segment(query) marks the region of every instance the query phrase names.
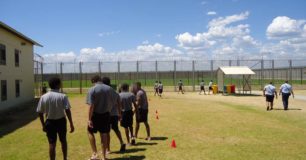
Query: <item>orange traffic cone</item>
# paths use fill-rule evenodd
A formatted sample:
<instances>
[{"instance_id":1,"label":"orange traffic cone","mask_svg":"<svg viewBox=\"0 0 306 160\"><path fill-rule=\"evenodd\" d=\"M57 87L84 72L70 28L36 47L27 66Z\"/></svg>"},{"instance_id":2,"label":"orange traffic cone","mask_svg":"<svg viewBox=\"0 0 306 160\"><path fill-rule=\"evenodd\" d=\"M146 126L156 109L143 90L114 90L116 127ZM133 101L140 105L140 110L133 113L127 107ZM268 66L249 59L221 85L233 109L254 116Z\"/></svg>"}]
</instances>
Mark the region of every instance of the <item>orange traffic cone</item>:
<instances>
[{"instance_id":1,"label":"orange traffic cone","mask_svg":"<svg viewBox=\"0 0 306 160\"><path fill-rule=\"evenodd\" d=\"M156 114L156 119L159 120L159 116L157 115Z\"/></svg>"},{"instance_id":2,"label":"orange traffic cone","mask_svg":"<svg viewBox=\"0 0 306 160\"><path fill-rule=\"evenodd\" d=\"M158 114L158 111L156 109L156 114Z\"/></svg>"},{"instance_id":3,"label":"orange traffic cone","mask_svg":"<svg viewBox=\"0 0 306 160\"><path fill-rule=\"evenodd\" d=\"M176 148L176 143L174 139L173 139L171 143L171 148Z\"/></svg>"}]
</instances>

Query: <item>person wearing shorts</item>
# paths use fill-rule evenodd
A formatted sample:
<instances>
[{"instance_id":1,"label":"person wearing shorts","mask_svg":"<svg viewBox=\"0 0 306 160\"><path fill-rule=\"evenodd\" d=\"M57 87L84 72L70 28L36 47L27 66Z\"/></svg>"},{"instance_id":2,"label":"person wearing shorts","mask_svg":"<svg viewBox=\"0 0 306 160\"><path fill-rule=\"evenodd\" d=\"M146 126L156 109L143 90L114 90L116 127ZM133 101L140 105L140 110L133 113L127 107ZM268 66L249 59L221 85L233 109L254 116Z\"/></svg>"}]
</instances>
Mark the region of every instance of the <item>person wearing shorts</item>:
<instances>
[{"instance_id":1,"label":"person wearing shorts","mask_svg":"<svg viewBox=\"0 0 306 160\"><path fill-rule=\"evenodd\" d=\"M183 88L183 84L182 80L179 80L178 85L179 88L178 95L181 91L182 94L184 94Z\"/></svg>"},{"instance_id":2,"label":"person wearing shorts","mask_svg":"<svg viewBox=\"0 0 306 160\"><path fill-rule=\"evenodd\" d=\"M124 152L126 148L126 146L123 141L121 133L118 126L118 122L121 117L121 103L119 94L113 90L112 89L113 99L112 108L110 114L110 127L115 133L117 137L118 138L121 145L120 150L120 152ZM103 77L102 79L102 83L106 85L111 86L111 83L110 78L106 77ZM111 153L110 146L110 136L108 136L108 142L107 153Z\"/></svg>"},{"instance_id":3,"label":"person wearing shorts","mask_svg":"<svg viewBox=\"0 0 306 160\"><path fill-rule=\"evenodd\" d=\"M291 93L293 98L294 98L294 93L292 87L288 82L289 81L285 81L285 83L281 85L279 94L282 95L282 99L284 110L288 110L289 101L289 97L291 96Z\"/></svg>"},{"instance_id":4,"label":"person wearing shorts","mask_svg":"<svg viewBox=\"0 0 306 160\"><path fill-rule=\"evenodd\" d=\"M147 136L146 140L151 140L150 133L150 127L148 121L148 108L149 106L146 92L141 88L141 84L142 83L138 82L134 84L135 87L137 92L136 93L136 104L137 108L136 115L136 126L135 135L137 139L139 129L140 127L140 123L144 123L146 128Z\"/></svg>"},{"instance_id":5,"label":"person wearing shorts","mask_svg":"<svg viewBox=\"0 0 306 160\"><path fill-rule=\"evenodd\" d=\"M208 87L209 85L209 89L208 93L209 95L212 90L213 92L212 84L213 86L213 81L212 80L210 81Z\"/></svg>"},{"instance_id":6,"label":"person wearing shorts","mask_svg":"<svg viewBox=\"0 0 306 160\"><path fill-rule=\"evenodd\" d=\"M157 80L154 85L154 89L155 93L154 91L154 96L156 96L156 94L159 95L159 84Z\"/></svg>"},{"instance_id":7,"label":"person wearing shorts","mask_svg":"<svg viewBox=\"0 0 306 160\"><path fill-rule=\"evenodd\" d=\"M163 85L161 81L159 81L158 90L159 96L162 97L163 89Z\"/></svg>"},{"instance_id":8,"label":"person wearing shorts","mask_svg":"<svg viewBox=\"0 0 306 160\"><path fill-rule=\"evenodd\" d=\"M68 119L70 124L70 133L74 132L74 127L71 113L69 100L65 94L59 92L61 84L61 80L56 77L49 80L49 85L51 90L43 95L40 99L36 110L39 114L40 119L43 130L46 134L48 139L49 145L49 156L51 160L55 160L56 154L56 149L57 135L61 143L63 155L63 159L66 160L67 158L67 142L66 135L67 131L66 122L66 115ZM44 113L46 117L46 122L44 119Z\"/></svg>"},{"instance_id":9,"label":"person wearing shorts","mask_svg":"<svg viewBox=\"0 0 306 160\"><path fill-rule=\"evenodd\" d=\"M264 88L263 92L263 96L267 97L266 98L267 111L272 110L273 110L274 95L277 99L277 93L275 89L275 85L274 87L272 82L269 83L271 84L266 85Z\"/></svg>"},{"instance_id":10,"label":"person wearing shorts","mask_svg":"<svg viewBox=\"0 0 306 160\"><path fill-rule=\"evenodd\" d=\"M99 132L101 137L102 147L102 159L105 160L106 158L106 150L108 146L108 138L110 130L110 112L112 108L112 103L113 97L112 92L113 89L109 86L102 83L101 80L100 76L96 75L91 80L94 85L94 86L89 89L86 102L89 106L89 111L88 124L87 131L92 151L93 152L90 158L92 160L98 159L97 149L96 144L94 133L95 133Z\"/></svg>"},{"instance_id":11,"label":"person wearing shorts","mask_svg":"<svg viewBox=\"0 0 306 160\"><path fill-rule=\"evenodd\" d=\"M124 127L127 140L127 142L130 146L130 144L135 145L135 139L133 131L133 113L134 115L133 107L134 105L134 111L136 108L136 102L135 104L136 99L133 93L129 92L129 85L125 83L121 85L121 91L123 91L119 94L121 103L122 105L122 113L121 126ZM131 135L131 140L130 138Z\"/></svg>"},{"instance_id":12,"label":"person wearing shorts","mask_svg":"<svg viewBox=\"0 0 306 160\"><path fill-rule=\"evenodd\" d=\"M204 80L203 79L200 83L200 90L199 94L201 94L202 90L206 96L204 84Z\"/></svg>"}]
</instances>

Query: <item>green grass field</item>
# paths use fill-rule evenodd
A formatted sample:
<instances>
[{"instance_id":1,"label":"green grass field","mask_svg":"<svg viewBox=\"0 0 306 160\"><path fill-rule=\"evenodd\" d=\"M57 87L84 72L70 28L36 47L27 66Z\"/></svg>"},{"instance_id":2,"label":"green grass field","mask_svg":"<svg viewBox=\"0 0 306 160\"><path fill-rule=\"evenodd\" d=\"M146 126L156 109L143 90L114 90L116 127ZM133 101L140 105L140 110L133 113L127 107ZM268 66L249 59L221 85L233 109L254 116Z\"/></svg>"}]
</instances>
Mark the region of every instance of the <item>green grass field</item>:
<instances>
[{"instance_id":1,"label":"green grass field","mask_svg":"<svg viewBox=\"0 0 306 160\"><path fill-rule=\"evenodd\" d=\"M120 160L130 159L133 160L173 160L182 159L203 160L207 159L234 160L242 160L275 159L279 160L298 159L302 160L306 158L306 101L295 99L290 99L290 106L291 110L287 111L282 110L280 99L276 100L275 110L269 112L265 111L265 102L263 96L239 96L203 95L188 92L183 95L171 92L166 92L163 98L155 97L149 92L150 107L149 120L151 127L153 140L148 142L143 139L145 136L144 126L142 126L136 146L127 147L127 152L123 154L117 153L113 153L109 155L109 159ZM48 159L48 148L47 139L41 129L39 121L36 117L35 108L32 103L23 108L0 117L0 160L37 160ZM71 94L69 96L72 106L73 118L76 128L75 133L68 134L69 152L69 159L74 160L85 160L89 158L91 152L86 133L87 115L87 107L84 103L85 99L85 95ZM111 149L116 152L119 148L119 144L112 131ZM59 142L57 148L57 158L62 159ZM178 147L174 149L169 146L174 138ZM159 114L159 120L155 119L155 111L157 110ZM306 92L302 91L304 93L297 93L305 96Z\"/></svg>"}]
</instances>

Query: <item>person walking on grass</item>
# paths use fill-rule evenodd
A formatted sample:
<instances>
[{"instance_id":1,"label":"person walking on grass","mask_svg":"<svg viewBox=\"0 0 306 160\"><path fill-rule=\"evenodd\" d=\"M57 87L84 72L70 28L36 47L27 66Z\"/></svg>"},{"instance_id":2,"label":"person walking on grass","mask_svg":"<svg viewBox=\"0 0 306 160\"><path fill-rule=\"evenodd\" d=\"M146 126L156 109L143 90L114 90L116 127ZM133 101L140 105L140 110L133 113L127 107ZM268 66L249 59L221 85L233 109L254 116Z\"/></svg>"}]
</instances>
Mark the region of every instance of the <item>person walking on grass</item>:
<instances>
[{"instance_id":1,"label":"person walking on grass","mask_svg":"<svg viewBox=\"0 0 306 160\"><path fill-rule=\"evenodd\" d=\"M88 125L87 130L88 136L92 151L93 152L90 158L90 160L94 160L99 159L99 156L97 152L96 142L94 134L95 133L99 132L100 133L102 149L102 160L106 160L106 150L108 146L108 140L110 129L110 112L112 108L112 102L113 98L112 95L113 89L109 86L102 83L101 80L100 76L96 75L91 80L91 82L95 85L89 89L86 102L89 106L88 121Z\"/></svg>"},{"instance_id":2,"label":"person walking on grass","mask_svg":"<svg viewBox=\"0 0 306 160\"><path fill-rule=\"evenodd\" d=\"M208 88L209 86L209 89L208 94L210 94L211 90L213 94L213 86L212 88L213 84L213 80L212 79L209 83Z\"/></svg>"},{"instance_id":3,"label":"person walking on grass","mask_svg":"<svg viewBox=\"0 0 306 160\"><path fill-rule=\"evenodd\" d=\"M293 99L294 97L294 93L291 85L287 83L289 82L287 81L285 81L285 83L281 85L279 93L279 95L282 95L282 99L284 110L288 110L289 100L290 95L292 94Z\"/></svg>"},{"instance_id":4,"label":"person walking on grass","mask_svg":"<svg viewBox=\"0 0 306 160\"><path fill-rule=\"evenodd\" d=\"M55 160L56 156L56 149L57 135L61 143L62 151L64 160L67 160L67 152L68 148L66 136L67 132L66 119L66 115L70 125L70 133L74 132L74 126L70 109L71 107L68 99L65 94L59 92L61 85L61 80L58 78L52 78L48 81L51 90L43 95L40 99L36 110L39 114L40 119L43 130L43 132L46 132L49 144L49 154L50 160ZM46 119L47 120L43 119L45 114Z\"/></svg>"},{"instance_id":5,"label":"person walking on grass","mask_svg":"<svg viewBox=\"0 0 306 160\"><path fill-rule=\"evenodd\" d=\"M206 96L204 84L204 80L203 79L200 83L200 90L199 94L201 94L202 90Z\"/></svg>"},{"instance_id":6,"label":"person walking on grass","mask_svg":"<svg viewBox=\"0 0 306 160\"><path fill-rule=\"evenodd\" d=\"M157 93L158 97L159 95L159 85L158 81L155 81L154 88L154 92L155 90L154 95L155 97Z\"/></svg>"},{"instance_id":7,"label":"person walking on grass","mask_svg":"<svg viewBox=\"0 0 306 160\"><path fill-rule=\"evenodd\" d=\"M181 91L182 94L184 94L183 88L183 84L182 80L179 80L178 85L179 88L178 95Z\"/></svg>"},{"instance_id":8,"label":"person walking on grass","mask_svg":"<svg viewBox=\"0 0 306 160\"><path fill-rule=\"evenodd\" d=\"M119 94L113 90L112 89L113 99L114 97L112 107L110 114L110 127L115 133L117 137L118 138L121 145L120 150L120 152L124 152L126 148L126 144L124 144L121 133L119 129L118 124L119 119L121 119L121 108L122 108ZM102 79L102 83L109 86L111 85L110 78L106 77L103 77ZM108 134L108 143L107 152L108 154L111 153L110 146L110 137Z\"/></svg>"},{"instance_id":9,"label":"person walking on grass","mask_svg":"<svg viewBox=\"0 0 306 160\"><path fill-rule=\"evenodd\" d=\"M136 104L137 108L136 115L136 124L135 137L137 138L140 125L140 123L144 123L144 124L146 128L147 136L146 140L151 140L150 133L150 127L148 121L148 110L149 106L146 92L141 88L141 84L142 83L138 82L134 84L136 91Z\"/></svg>"},{"instance_id":10,"label":"person walking on grass","mask_svg":"<svg viewBox=\"0 0 306 160\"><path fill-rule=\"evenodd\" d=\"M267 98L266 99L267 111L272 110L273 110L274 95L277 100L277 93L275 87L271 81L270 84L266 85L264 88L263 92L263 96Z\"/></svg>"},{"instance_id":11,"label":"person walking on grass","mask_svg":"<svg viewBox=\"0 0 306 160\"><path fill-rule=\"evenodd\" d=\"M133 126L133 115L136 109L136 99L134 94L130 92L129 91L129 85L125 83L121 85L121 91L123 91L119 94L121 103L122 105L122 113L121 126L124 127L128 145L135 145L136 142L135 141ZM134 112L133 109L133 105L134 107ZM130 137L131 135L131 139Z\"/></svg>"},{"instance_id":12,"label":"person walking on grass","mask_svg":"<svg viewBox=\"0 0 306 160\"><path fill-rule=\"evenodd\" d=\"M162 97L163 89L163 85L161 81L159 81L158 90L159 96Z\"/></svg>"}]
</instances>

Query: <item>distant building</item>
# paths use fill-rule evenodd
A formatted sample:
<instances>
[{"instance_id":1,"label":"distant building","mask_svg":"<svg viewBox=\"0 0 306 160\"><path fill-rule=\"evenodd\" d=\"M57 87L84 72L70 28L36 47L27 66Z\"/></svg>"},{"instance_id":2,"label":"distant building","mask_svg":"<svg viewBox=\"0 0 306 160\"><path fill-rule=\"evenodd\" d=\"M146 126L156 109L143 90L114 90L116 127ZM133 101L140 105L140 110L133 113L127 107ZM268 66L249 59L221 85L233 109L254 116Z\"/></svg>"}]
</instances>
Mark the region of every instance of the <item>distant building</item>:
<instances>
[{"instance_id":1,"label":"distant building","mask_svg":"<svg viewBox=\"0 0 306 160\"><path fill-rule=\"evenodd\" d=\"M34 86L33 53L33 47L34 45L42 47L43 46L22 34L4 23L0 21L0 111L31 101L34 97Z\"/></svg>"}]
</instances>

